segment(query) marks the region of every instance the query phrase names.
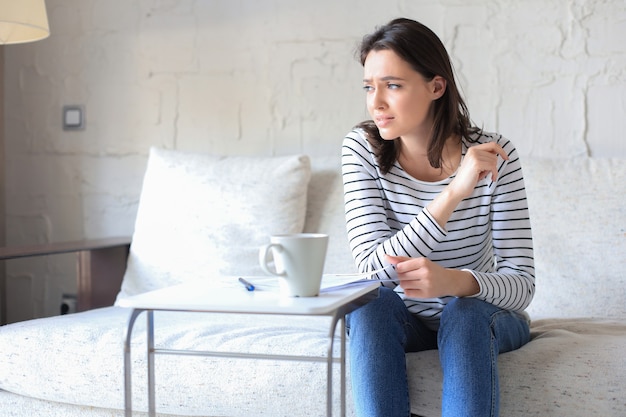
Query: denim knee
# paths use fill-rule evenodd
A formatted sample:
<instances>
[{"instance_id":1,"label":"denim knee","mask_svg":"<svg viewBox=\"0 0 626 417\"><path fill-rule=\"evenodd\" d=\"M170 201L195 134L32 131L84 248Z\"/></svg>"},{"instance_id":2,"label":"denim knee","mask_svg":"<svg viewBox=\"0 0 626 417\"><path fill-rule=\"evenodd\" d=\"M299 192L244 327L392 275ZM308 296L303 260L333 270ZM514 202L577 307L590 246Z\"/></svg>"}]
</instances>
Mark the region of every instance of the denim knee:
<instances>
[{"instance_id":1,"label":"denim knee","mask_svg":"<svg viewBox=\"0 0 626 417\"><path fill-rule=\"evenodd\" d=\"M441 317L441 323L450 322L455 322L459 320L465 321L476 322L483 320L488 324L492 314L499 310L498 308L484 301L474 298L454 298L448 302L443 311Z\"/></svg>"},{"instance_id":2,"label":"denim knee","mask_svg":"<svg viewBox=\"0 0 626 417\"><path fill-rule=\"evenodd\" d=\"M484 301L473 298L454 298L445 306L440 319L440 325L438 338L440 346L446 338L451 337L462 343L465 341L474 340L479 333L485 337L489 338L492 315L498 311L498 308Z\"/></svg>"},{"instance_id":3,"label":"denim knee","mask_svg":"<svg viewBox=\"0 0 626 417\"><path fill-rule=\"evenodd\" d=\"M497 338L497 347L499 352L513 350L528 342L529 338L529 330L528 325L522 316L495 306L485 301L473 298L455 298L449 302L443 310L440 323L439 337L440 345L445 338L451 337L456 339L460 342L480 339L480 335L485 338Z\"/></svg>"},{"instance_id":4,"label":"denim knee","mask_svg":"<svg viewBox=\"0 0 626 417\"><path fill-rule=\"evenodd\" d=\"M405 308L404 303L400 297L391 288L381 287L377 298L373 300L346 316L346 327L349 333L351 327L358 325L358 323L367 323L367 327L376 327L379 325L384 327L388 326L390 312L395 311L402 312Z\"/></svg>"}]
</instances>

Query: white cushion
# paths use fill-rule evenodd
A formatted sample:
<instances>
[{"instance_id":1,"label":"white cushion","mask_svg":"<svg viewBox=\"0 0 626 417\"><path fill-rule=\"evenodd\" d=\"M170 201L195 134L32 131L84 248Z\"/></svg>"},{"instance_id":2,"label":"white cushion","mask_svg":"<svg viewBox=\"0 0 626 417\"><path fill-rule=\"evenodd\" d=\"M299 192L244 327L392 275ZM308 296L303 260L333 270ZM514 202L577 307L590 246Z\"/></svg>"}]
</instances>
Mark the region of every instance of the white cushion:
<instances>
[{"instance_id":1,"label":"white cushion","mask_svg":"<svg viewBox=\"0 0 626 417\"><path fill-rule=\"evenodd\" d=\"M306 208L307 189L310 177L310 160L305 156L265 157L228 157L152 148L143 184L127 267L118 299L148 291L192 280L232 274L257 275L262 274L258 264L258 248L269 240L269 235L276 233L295 233L303 231Z\"/></svg>"}]
</instances>

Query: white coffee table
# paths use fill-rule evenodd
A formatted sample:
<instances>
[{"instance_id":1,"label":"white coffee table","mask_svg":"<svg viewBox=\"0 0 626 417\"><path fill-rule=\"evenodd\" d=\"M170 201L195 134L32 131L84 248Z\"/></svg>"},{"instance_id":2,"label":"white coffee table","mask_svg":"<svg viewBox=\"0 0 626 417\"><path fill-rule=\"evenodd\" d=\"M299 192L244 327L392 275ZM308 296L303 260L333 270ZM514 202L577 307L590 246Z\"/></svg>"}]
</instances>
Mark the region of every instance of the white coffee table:
<instances>
[{"instance_id":1,"label":"white coffee table","mask_svg":"<svg viewBox=\"0 0 626 417\"><path fill-rule=\"evenodd\" d=\"M127 329L124 352L125 402L125 413L127 417L132 417L131 372L131 338L134 325L139 315L145 311L147 316L147 348L148 406L149 416L156 416L154 359L156 354L209 356L220 357L287 360L327 363L327 416L332 416L332 370L335 363L340 363L341 415L345 416L346 366L345 361L346 339L345 316L377 296L380 284L375 281L329 291L321 292L319 296L296 298L282 296L278 288L250 291L236 285L220 287L198 281L144 293L120 301L119 305L132 309ZM154 311L175 311L229 313L289 315L330 316L329 341L327 355L318 357L291 355L253 354L241 352L197 351L167 349L154 347ZM339 358L333 355L334 339L337 323L341 320L341 345ZM259 282L253 277L245 277L252 282ZM236 282L237 276L231 279Z\"/></svg>"}]
</instances>

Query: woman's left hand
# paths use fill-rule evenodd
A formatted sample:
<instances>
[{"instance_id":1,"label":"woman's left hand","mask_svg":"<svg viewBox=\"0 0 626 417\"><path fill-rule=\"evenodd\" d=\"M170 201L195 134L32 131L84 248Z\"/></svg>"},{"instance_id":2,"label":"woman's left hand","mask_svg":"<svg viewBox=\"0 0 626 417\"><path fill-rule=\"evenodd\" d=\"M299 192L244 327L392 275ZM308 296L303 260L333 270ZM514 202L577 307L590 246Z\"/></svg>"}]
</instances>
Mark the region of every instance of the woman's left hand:
<instances>
[{"instance_id":1,"label":"woman's left hand","mask_svg":"<svg viewBox=\"0 0 626 417\"><path fill-rule=\"evenodd\" d=\"M491 175L491 180L495 182L497 178L498 174L497 164L499 155L504 161L509 159L507 154L501 146L494 142L489 142L478 145L469 147L458 169L456 176L450 185L456 194L460 194L464 198L468 197L481 179Z\"/></svg>"},{"instance_id":2,"label":"woman's left hand","mask_svg":"<svg viewBox=\"0 0 626 417\"><path fill-rule=\"evenodd\" d=\"M396 273L400 282L400 286L404 291L405 295L412 298L437 298L447 296L453 296L460 297L473 295L479 292L479 286L473 275L469 271L465 271L445 268L427 258L422 257L418 258L403 257L386 255L386 259L395 266Z\"/></svg>"}]
</instances>

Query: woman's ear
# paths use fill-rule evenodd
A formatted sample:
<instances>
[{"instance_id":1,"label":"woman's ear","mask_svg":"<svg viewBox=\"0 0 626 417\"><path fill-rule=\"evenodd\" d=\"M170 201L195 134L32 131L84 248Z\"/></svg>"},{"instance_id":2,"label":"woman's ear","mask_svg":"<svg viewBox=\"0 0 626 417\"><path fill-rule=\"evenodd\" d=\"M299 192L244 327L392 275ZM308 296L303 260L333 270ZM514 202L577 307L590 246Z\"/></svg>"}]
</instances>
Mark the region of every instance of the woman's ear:
<instances>
[{"instance_id":1,"label":"woman's ear","mask_svg":"<svg viewBox=\"0 0 626 417\"><path fill-rule=\"evenodd\" d=\"M431 81L432 90L431 91L433 95L433 100L436 100L440 98L445 93L447 85L447 83L446 79L440 76L435 76Z\"/></svg>"}]
</instances>

